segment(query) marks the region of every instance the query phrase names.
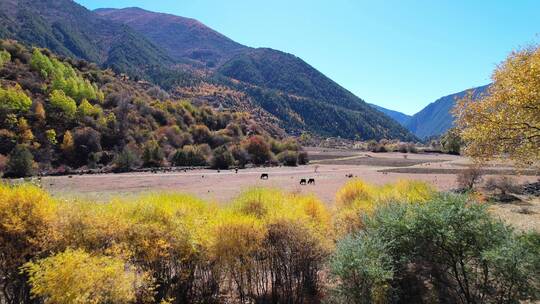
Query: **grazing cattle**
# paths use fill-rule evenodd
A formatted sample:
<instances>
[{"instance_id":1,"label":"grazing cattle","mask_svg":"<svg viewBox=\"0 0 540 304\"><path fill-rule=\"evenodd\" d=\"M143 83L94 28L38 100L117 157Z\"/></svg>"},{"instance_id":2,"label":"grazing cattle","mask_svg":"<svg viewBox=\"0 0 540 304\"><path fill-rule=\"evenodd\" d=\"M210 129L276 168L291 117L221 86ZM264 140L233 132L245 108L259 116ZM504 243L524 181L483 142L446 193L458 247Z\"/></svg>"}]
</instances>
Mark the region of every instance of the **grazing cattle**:
<instances>
[{"instance_id":1,"label":"grazing cattle","mask_svg":"<svg viewBox=\"0 0 540 304\"><path fill-rule=\"evenodd\" d=\"M235 173L238 173L238 168L235 168Z\"/></svg>"},{"instance_id":2,"label":"grazing cattle","mask_svg":"<svg viewBox=\"0 0 540 304\"><path fill-rule=\"evenodd\" d=\"M267 180L269 177L270 176L266 173L262 173L264 174L261 174L260 179Z\"/></svg>"},{"instance_id":3,"label":"grazing cattle","mask_svg":"<svg viewBox=\"0 0 540 304\"><path fill-rule=\"evenodd\" d=\"M307 182L306 179L301 179L300 181L300 185L306 185Z\"/></svg>"},{"instance_id":4,"label":"grazing cattle","mask_svg":"<svg viewBox=\"0 0 540 304\"><path fill-rule=\"evenodd\" d=\"M313 178L309 178L308 182L306 183L309 184L315 184L315 179Z\"/></svg>"},{"instance_id":5,"label":"grazing cattle","mask_svg":"<svg viewBox=\"0 0 540 304\"><path fill-rule=\"evenodd\" d=\"M353 176L353 174L351 173L347 174L346 175L347 178L352 178Z\"/></svg>"}]
</instances>

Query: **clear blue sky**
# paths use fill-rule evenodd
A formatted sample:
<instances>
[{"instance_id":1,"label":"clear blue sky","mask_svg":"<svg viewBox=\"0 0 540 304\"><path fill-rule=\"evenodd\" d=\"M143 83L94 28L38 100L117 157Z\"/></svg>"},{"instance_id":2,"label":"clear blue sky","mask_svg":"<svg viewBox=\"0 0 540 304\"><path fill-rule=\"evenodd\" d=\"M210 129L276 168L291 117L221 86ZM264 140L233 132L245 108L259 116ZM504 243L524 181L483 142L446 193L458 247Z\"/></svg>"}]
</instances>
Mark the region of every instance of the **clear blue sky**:
<instances>
[{"instance_id":1,"label":"clear blue sky","mask_svg":"<svg viewBox=\"0 0 540 304\"><path fill-rule=\"evenodd\" d=\"M165 12L196 19L236 41L252 47L268 47L295 54L364 100L412 115L437 98L472 87L489 83L491 73L496 64L502 61L510 51L539 41L540 25L540 0L474 0L397 0L391 1L373 0L369 1L353 0L276 0L268 1L246 0L114 0L76 0L81 4L91 9L103 7L126 7L135 6L154 11Z\"/></svg>"}]
</instances>

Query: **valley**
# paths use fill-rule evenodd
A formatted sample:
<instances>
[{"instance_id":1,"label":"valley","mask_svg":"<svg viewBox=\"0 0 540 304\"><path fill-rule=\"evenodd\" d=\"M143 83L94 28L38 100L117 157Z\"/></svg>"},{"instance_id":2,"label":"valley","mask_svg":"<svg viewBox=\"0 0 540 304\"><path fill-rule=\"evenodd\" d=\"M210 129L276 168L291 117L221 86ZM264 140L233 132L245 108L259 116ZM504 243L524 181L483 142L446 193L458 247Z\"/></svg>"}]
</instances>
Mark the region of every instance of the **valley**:
<instances>
[{"instance_id":1,"label":"valley","mask_svg":"<svg viewBox=\"0 0 540 304\"><path fill-rule=\"evenodd\" d=\"M333 206L338 189L351 179L348 175L376 185L383 185L405 179L423 181L433 185L438 191L450 191L458 188L457 175L466 169L469 162L465 157L440 154L377 153L323 148L306 148L311 158L310 165L295 167L276 167L240 169L237 174L234 169L224 170L196 169L185 172L157 172L60 176L42 177L41 182L42 187L60 198L74 198L105 201L118 196L135 196L142 193L168 191L188 193L207 200L222 203L229 201L247 189L259 187L280 189L293 193L317 196L329 206ZM512 177L515 182L520 184L537 181L540 175L537 171ZM499 164L493 165L484 177L485 180L499 175L507 166ZM315 178L315 185L299 185L300 179ZM269 174L268 180L259 179L262 173ZM414 175L415 169L423 170ZM402 172L398 170L409 169Z\"/></svg>"},{"instance_id":2,"label":"valley","mask_svg":"<svg viewBox=\"0 0 540 304\"><path fill-rule=\"evenodd\" d=\"M0 0L0 304L417 304L538 303L540 295L540 44L517 48L529 38L538 3L498 2L480 6L474 2L358 1L270 1L262 5L247 1L123 1L127 8L106 0ZM390 110L367 101L393 105Z\"/></svg>"}]
</instances>

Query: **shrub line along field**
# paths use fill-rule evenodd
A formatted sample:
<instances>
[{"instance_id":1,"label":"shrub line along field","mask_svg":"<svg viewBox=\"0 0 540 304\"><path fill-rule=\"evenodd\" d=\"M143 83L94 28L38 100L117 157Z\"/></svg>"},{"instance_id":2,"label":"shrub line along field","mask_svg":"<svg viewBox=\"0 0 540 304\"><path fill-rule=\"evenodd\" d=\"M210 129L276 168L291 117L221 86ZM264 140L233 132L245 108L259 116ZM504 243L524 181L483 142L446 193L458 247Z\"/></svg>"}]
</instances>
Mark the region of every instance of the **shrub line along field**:
<instances>
[{"instance_id":1,"label":"shrub line along field","mask_svg":"<svg viewBox=\"0 0 540 304\"><path fill-rule=\"evenodd\" d=\"M413 179L428 182L441 192L457 188L457 173L467 168L468 161L464 157L442 154L376 153L314 148L306 148L312 160L311 165L296 167L259 167L238 170L223 170L195 169L184 172L160 172L152 173L144 172L113 174L80 175L66 176L50 176L41 178L43 187L55 195L61 197L81 197L101 201L107 200L114 196L153 191L177 191L192 194L205 199L223 203L238 195L242 189L253 187L270 187L292 192L306 194L313 193L327 204L332 204L337 191L351 176L360 178L371 183L381 185L403 179ZM539 177L521 175L512 177L517 183L534 182ZM398 169L413 170L426 170L424 174L412 174L408 172L387 172ZM311 185L302 186L299 181L303 178L315 178L315 186ZM360 156L363 163L350 164L351 158ZM261 173L269 173L268 180L260 180ZM489 170L506 169L491 166ZM403 167L405 162L414 162L407 167ZM485 171L489 174L502 171ZM325 159L324 163L319 161Z\"/></svg>"},{"instance_id":2,"label":"shrub line along field","mask_svg":"<svg viewBox=\"0 0 540 304\"><path fill-rule=\"evenodd\" d=\"M11 186L0 184L0 266L0 303L30 303L34 300L62 304L84 303L163 304L206 303L394 303L423 303L426 298L431 303L458 303L465 297L472 299L461 303L514 303L538 299L538 266L540 262L540 235L533 231L517 231L490 214L477 194L440 193L427 183L408 179L382 185L369 184L359 179L351 179L339 188L334 198L335 206L331 209L315 196L261 188L244 191L225 204L220 205L181 193L148 193L131 197L120 197L100 203L89 200L58 200L33 185Z\"/></svg>"}]
</instances>

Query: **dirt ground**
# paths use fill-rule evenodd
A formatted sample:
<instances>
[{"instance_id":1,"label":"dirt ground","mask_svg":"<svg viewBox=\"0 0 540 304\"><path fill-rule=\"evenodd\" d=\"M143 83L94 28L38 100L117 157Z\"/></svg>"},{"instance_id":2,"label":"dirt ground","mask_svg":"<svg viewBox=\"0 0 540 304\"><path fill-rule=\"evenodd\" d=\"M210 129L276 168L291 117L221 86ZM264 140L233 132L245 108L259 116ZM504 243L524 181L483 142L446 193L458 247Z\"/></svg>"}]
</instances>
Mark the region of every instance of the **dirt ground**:
<instances>
[{"instance_id":1,"label":"dirt ground","mask_svg":"<svg viewBox=\"0 0 540 304\"><path fill-rule=\"evenodd\" d=\"M534 230L540 232L540 197L534 198L524 198L521 200L508 203L495 203L490 206L489 209L493 215L512 225L519 230L524 231Z\"/></svg>"},{"instance_id":2,"label":"dirt ground","mask_svg":"<svg viewBox=\"0 0 540 304\"><path fill-rule=\"evenodd\" d=\"M252 187L274 187L289 191L301 193L313 193L329 205L333 203L335 192L350 179L345 175L351 174L370 183L383 184L402 179L412 179L426 181L443 191L456 188L456 173L464 168L467 160L460 156L433 154L376 153L309 148L311 164L306 166L290 167L254 168L239 170L237 174L232 170L195 170L184 172L156 173L133 173L71 176L44 177L41 184L55 196L66 197L74 196L102 201L118 195L130 195L155 191L170 191L190 193L202 198L222 203L229 201L245 189ZM420 168L427 171L420 173L409 173L391 172L397 168L414 170ZM315 178L315 184L303 186L299 184L301 178ZM514 178L520 182L537 180L538 176L520 176ZM266 180L260 179L261 173L267 173L270 177Z\"/></svg>"}]
</instances>

